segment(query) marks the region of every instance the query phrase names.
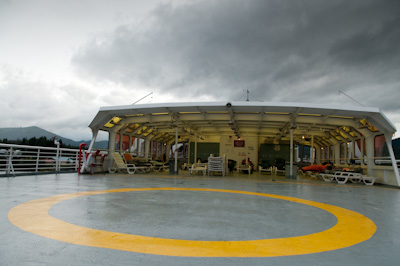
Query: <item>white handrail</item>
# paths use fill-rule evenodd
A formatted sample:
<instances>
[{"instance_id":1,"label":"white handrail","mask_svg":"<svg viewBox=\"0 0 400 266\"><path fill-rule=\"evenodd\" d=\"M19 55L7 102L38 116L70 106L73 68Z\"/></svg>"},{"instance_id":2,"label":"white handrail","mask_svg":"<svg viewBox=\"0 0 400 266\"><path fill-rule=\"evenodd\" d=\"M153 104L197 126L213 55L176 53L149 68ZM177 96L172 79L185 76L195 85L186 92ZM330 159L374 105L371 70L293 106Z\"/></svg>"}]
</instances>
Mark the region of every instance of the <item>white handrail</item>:
<instances>
[{"instance_id":1,"label":"white handrail","mask_svg":"<svg viewBox=\"0 0 400 266\"><path fill-rule=\"evenodd\" d=\"M0 176L5 176L20 174L28 174L47 173L77 171L78 167L79 149L74 149L51 147L34 146L11 144L0 143Z\"/></svg>"}]
</instances>

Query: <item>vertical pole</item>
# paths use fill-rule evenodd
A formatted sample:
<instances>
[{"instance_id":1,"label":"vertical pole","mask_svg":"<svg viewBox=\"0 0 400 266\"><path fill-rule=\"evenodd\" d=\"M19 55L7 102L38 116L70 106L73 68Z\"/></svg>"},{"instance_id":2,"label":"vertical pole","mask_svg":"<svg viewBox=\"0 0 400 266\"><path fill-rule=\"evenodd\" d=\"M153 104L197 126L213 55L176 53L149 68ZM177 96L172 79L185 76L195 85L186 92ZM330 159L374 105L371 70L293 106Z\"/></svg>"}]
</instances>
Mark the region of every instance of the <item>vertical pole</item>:
<instances>
[{"instance_id":1,"label":"vertical pole","mask_svg":"<svg viewBox=\"0 0 400 266\"><path fill-rule=\"evenodd\" d=\"M364 161L364 157L365 151L364 152L365 139L363 136L360 140L360 147L361 145L360 149L361 153L360 159L361 157L361 162L360 162L363 167L365 165Z\"/></svg>"},{"instance_id":2,"label":"vertical pole","mask_svg":"<svg viewBox=\"0 0 400 266\"><path fill-rule=\"evenodd\" d=\"M149 138L146 138L145 141L145 146L144 155L145 161L148 161L149 159L150 142Z\"/></svg>"},{"instance_id":3,"label":"vertical pole","mask_svg":"<svg viewBox=\"0 0 400 266\"><path fill-rule=\"evenodd\" d=\"M197 133L195 133L195 140L194 155L194 163L197 163Z\"/></svg>"},{"instance_id":4,"label":"vertical pole","mask_svg":"<svg viewBox=\"0 0 400 266\"><path fill-rule=\"evenodd\" d=\"M246 159L246 165L249 165L249 157L248 153L249 154L248 150L248 146L249 142L248 132L246 132L247 145L245 142Z\"/></svg>"},{"instance_id":5,"label":"vertical pole","mask_svg":"<svg viewBox=\"0 0 400 266\"><path fill-rule=\"evenodd\" d=\"M141 149L140 148L140 142L141 138L135 138L136 144L136 149L137 153L136 154L136 158L139 158L140 156L139 157Z\"/></svg>"},{"instance_id":6,"label":"vertical pole","mask_svg":"<svg viewBox=\"0 0 400 266\"><path fill-rule=\"evenodd\" d=\"M37 153L36 166L35 172L38 172L39 165L40 155L40 148L39 148Z\"/></svg>"},{"instance_id":7,"label":"vertical pole","mask_svg":"<svg viewBox=\"0 0 400 266\"><path fill-rule=\"evenodd\" d=\"M174 174L177 174L178 164L178 127L174 128L176 129L175 140L175 149L174 153L175 157Z\"/></svg>"},{"instance_id":8,"label":"vertical pole","mask_svg":"<svg viewBox=\"0 0 400 266\"><path fill-rule=\"evenodd\" d=\"M165 153L165 156L168 162L169 162L171 153L171 145L169 141L165 146L165 142L164 144L164 148L166 149L164 149Z\"/></svg>"},{"instance_id":9,"label":"vertical pole","mask_svg":"<svg viewBox=\"0 0 400 266\"><path fill-rule=\"evenodd\" d=\"M110 154L114 152L115 152L115 145L116 133L114 131L110 131L109 134L109 150ZM88 149L88 152L92 151Z\"/></svg>"},{"instance_id":10,"label":"vertical pole","mask_svg":"<svg viewBox=\"0 0 400 266\"><path fill-rule=\"evenodd\" d=\"M60 150L59 153L58 158L59 158L58 162L59 160L58 167L57 171L60 171L61 167L61 160L62 154L62 150Z\"/></svg>"},{"instance_id":11,"label":"vertical pole","mask_svg":"<svg viewBox=\"0 0 400 266\"><path fill-rule=\"evenodd\" d=\"M311 165L315 164L314 163L314 138L312 134L311 139L311 149L310 153L311 159Z\"/></svg>"},{"instance_id":12,"label":"vertical pole","mask_svg":"<svg viewBox=\"0 0 400 266\"><path fill-rule=\"evenodd\" d=\"M59 153L60 143L57 138L56 136L54 139L54 144L57 145L56 156L56 160L55 171L57 172L59 169L59 162L60 164L59 160L60 162Z\"/></svg>"},{"instance_id":13,"label":"vertical pole","mask_svg":"<svg viewBox=\"0 0 400 266\"><path fill-rule=\"evenodd\" d=\"M290 173L289 171L290 175L290 178L294 177L293 176L293 129L290 129Z\"/></svg>"},{"instance_id":14,"label":"vertical pole","mask_svg":"<svg viewBox=\"0 0 400 266\"><path fill-rule=\"evenodd\" d=\"M10 170L10 168L14 176L14 171L12 163L13 148L11 147L9 150L8 164L7 167L6 174L8 177Z\"/></svg>"},{"instance_id":15,"label":"vertical pole","mask_svg":"<svg viewBox=\"0 0 400 266\"><path fill-rule=\"evenodd\" d=\"M191 153L190 148L190 140L188 140L188 147L187 154L188 154L187 161L188 166L190 163L190 151Z\"/></svg>"}]
</instances>

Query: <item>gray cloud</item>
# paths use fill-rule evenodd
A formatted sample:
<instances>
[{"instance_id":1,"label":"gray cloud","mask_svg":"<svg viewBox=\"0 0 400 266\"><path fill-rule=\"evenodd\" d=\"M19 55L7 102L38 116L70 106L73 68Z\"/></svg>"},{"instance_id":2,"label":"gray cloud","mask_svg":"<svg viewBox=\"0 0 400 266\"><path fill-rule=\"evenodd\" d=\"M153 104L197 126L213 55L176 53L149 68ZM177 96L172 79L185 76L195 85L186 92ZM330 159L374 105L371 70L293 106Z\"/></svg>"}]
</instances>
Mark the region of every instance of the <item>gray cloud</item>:
<instances>
[{"instance_id":1,"label":"gray cloud","mask_svg":"<svg viewBox=\"0 0 400 266\"><path fill-rule=\"evenodd\" d=\"M87 90L80 85L72 84L60 85L41 81L31 77L25 72L5 66L0 66L0 72L1 76L0 83L0 115L3 127L15 127L38 126L57 134L77 140L83 138L90 139L90 130L87 128L91 118L94 117L98 108L97 97L95 92Z\"/></svg>"},{"instance_id":2,"label":"gray cloud","mask_svg":"<svg viewBox=\"0 0 400 266\"><path fill-rule=\"evenodd\" d=\"M200 95L210 95L216 99L245 100L244 90L251 90L250 99L264 101L290 101L344 103L355 103L337 92L341 89L367 106L376 106L391 112L399 111L398 96L400 69L400 2L391 0L335 1L300 0L296 1L277 0L273 1L255 0L224 0L220 1L198 1L181 5L163 4L153 10L148 18L140 24L122 25L107 35L100 35L82 47L72 60L75 69L81 76L101 81L109 81L127 86L139 83L152 88L157 92L175 94L179 100L182 95L195 98Z\"/></svg>"}]
</instances>

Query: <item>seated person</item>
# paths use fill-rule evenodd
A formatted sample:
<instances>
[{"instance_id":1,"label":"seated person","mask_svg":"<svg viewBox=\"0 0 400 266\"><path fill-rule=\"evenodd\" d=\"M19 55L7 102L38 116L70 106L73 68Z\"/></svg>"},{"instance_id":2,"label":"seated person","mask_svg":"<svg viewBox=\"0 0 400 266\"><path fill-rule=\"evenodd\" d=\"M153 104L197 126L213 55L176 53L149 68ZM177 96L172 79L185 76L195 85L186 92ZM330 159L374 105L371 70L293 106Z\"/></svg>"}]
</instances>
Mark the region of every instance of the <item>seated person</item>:
<instances>
[{"instance_id":1,"label":"seated person","mask_svg":"<svg viewBox=\"0 0 400 266\"><path fill-rule=\"evenodd\" d=\"M251 162L250 158L247 158L247 162L246 164L246 159L243 159L241 165L246 165L250 166L250 173L252 173L254 168L254 164Z\"/></svg>"}]
</instances>

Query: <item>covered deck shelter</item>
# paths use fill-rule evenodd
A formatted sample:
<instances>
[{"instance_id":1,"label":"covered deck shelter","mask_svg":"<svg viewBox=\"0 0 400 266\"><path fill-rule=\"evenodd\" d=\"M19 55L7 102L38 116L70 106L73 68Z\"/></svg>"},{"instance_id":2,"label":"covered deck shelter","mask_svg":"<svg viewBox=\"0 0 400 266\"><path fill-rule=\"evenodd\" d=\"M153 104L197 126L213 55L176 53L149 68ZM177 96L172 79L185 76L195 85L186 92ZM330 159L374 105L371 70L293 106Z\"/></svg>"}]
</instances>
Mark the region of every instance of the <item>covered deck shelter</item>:
<instances>
[{"instance_id":1,"label":"covered deck shelter","mask_svg":"<svg viewBox=\"0 0 400 266\"><path fill-rule=\"evenodd\" d=\"M109 133L109 152L129 152L134 139L141 139L144 147L141 159L159 158L162 153L168 153L172 145L184 142L192 144L188 162L196 162L199 154L197 148L200 143L217 143L217 155L238 161L250 159L257 165L260 160L261 145L271 145L278 151L281 145L287 145L288 162L291 166L298 161L299 152L295 153L296 145L311 146L310 164L318 164L329 161L336 165L345 167L355 163L369 175L377 178L376 183L396 186L400 186L400 177L392 146L392 137L396 130L394 126L378 108L346 106L323 104L259 102L194 102L145 104L102 107L89 125L93 133L93 138L88 150L90 153L100 130ZM175 148L175 170L178 169L177 152ZM244 147L236 144L238 139L245 142ZM293 167L289 167L291 177L293 174ZM139 150L135 156L139 156Z\"/></svg>"}]
</instances>

